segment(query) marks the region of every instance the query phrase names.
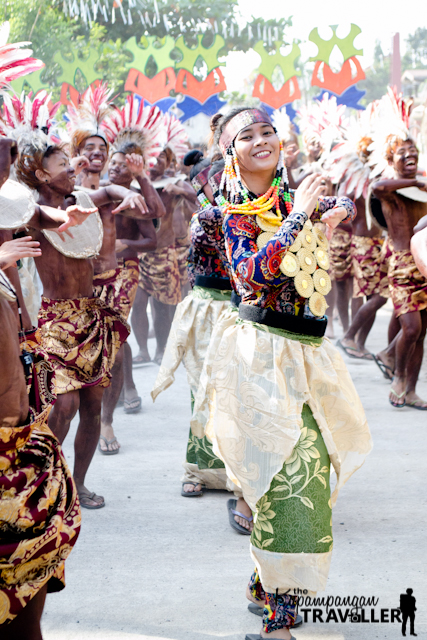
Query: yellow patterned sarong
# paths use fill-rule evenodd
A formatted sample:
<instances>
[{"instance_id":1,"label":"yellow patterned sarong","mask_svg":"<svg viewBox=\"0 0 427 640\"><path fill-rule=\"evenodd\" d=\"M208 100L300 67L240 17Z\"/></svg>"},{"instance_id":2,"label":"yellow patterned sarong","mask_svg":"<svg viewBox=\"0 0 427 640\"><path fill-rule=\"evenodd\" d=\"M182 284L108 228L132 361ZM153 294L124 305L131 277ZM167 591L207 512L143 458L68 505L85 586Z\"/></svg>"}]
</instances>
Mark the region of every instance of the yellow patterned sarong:
<instances>
[{"instance_id":1,"label":"yellow patterned sarong","mask_svg":"<svg viewBox=\"0 0 427 640\"><path fill-rule=\"evenodd\" d=\"M335 228L329 244L329 252L331 265L330 267L329 274L332 280L336 280L338 281L347 279L353 276L351 249L351 241L352 235L348 232L339 228Z\"/></svg>"},{"instance_id":2,"label":"yellow patterned sarong","mask_svg":"<svg viewBox=\"0 0 427 640\"><path fill-rule=\"evenodd\" d=\"M142 254L139 256L139 286L148 294L163 304L176 305L181 301L181 290L180 277L177 254L174 246L164 248Z\"/></svg>"},{"instance_id":3,"label":"yellow patterned sarong","mask_svg":"<svg viewBox=\"0 0 427 640\"><path fill-rule=\"evenodd\" d=\"M390 259L388 272L390 292L395 311L397 317L404 314L423 310L427 308L427 280L420 272L417 267L411 252L407 251L393 251Z\"/></svg>"},{"instance_id":4,"label":"yellow patterned sarong","mask_svg":"<svg viewBox=\"0 0 427 640\"><path fill-rule=\"evenodd\" d=\"M388 268L384 266L382 259L382 248L384 243L384 239L380 237L369 237L352 235L351 242L352 267L354 276L353 285L353 298L369 296L376 294L382 294L384 288L388 288Z\"/></svg>"},{"instance_id":5,"label":"yellow patterned sarong","mask_svg":"<svg viewBox=\"0 0 427 640\"><path fill-rule=\"evenodd\" d=\"M109 307L118 311L124 320L127 321L137 292L139 277L139 263L137 259L128 259L127 261L119 260L119 266L115 269L109 270L100 274L96 274L93 279L94 292L94 296L100 299Z\"/></svg>"}]
</instances>

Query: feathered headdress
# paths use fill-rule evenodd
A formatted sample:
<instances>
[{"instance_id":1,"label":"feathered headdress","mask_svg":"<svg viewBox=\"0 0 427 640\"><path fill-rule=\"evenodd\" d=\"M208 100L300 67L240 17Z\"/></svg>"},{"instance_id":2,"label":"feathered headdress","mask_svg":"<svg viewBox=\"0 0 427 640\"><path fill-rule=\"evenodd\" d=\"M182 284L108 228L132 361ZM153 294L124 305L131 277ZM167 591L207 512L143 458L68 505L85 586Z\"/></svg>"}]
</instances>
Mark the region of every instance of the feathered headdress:
<instances>
[{"instance_id":1,"label":"feathered headdress","mask_svg":"<svg viewBox=\"0 0 427 640\"><path fill-rule=\"evenodd\" d=\"M299 120L298 124L303 136L303 141L305 148L314 139L319 140L326 152L330 149L332 142L345 139L346 131L349 122L345 116L346 105L337 105L336 97L325 93L321 101L315 100L310 105L301 107L298 112Z\"/></svg>"},{"instance_id":2,"label":"feathered headdress","mask_svg":"<svg viewBox=\"0 0 427 640\"><path fill-rule=\"evenodd\" d=\"M363 196L366 200L370 179L371 168L367 161L370 153L368 149L372 142L372 137L375 130L378 111L378 100L367 106L366 110L358 115L358 119L350 124L347 130L347 140L340 143L334 147L324 165L324 169L334 184L338 184L338 195L359 198Z\"/></svg>"},{"instance_id":3,"label":"feathered headdress","mask_svg":"<svg viewBox=\"0 0 427 640\"><path fill-rule=\"evenodd\" d=\"M5 22L0 25L0 88L8 86L10 82L20 77L40 69L44 67L44 63L40 60L31 57L32 49L21 49L30 42L12 43L7 44L10 31L10 26L9 22Z\"/></svg>"},{"instance_id":4,"label":"feathered headdress","mask_svg":"<svg viewBox=\"0 0 427 640\"><path fill-rule=\"evenodd\" d=\"M185 154L189 149L186 143L188 140L188 135L183 125L180 120L170 113L165 113L163 122L165 138L164 142L164 146L170 148L173 152L178 160L181 160Z\"/></svg>"},{"instance_id":5,"label":"feathered headdress","mask_svg":"<svg viewBox=\"0 0 427 640\"><path fill-rule=\"evenodd\" d=\"M43 141L43 135L47 139L53 123L53 119L60 106L60 101L49 107L51 96L46 91L42 91L32 98L32 93L26 95L23 91L20 97L7 94L3 94L3 105L0 111L0 135L6 136L18 140L25 134L30 134L39 135Z\"/></svg>"},{"instance_id":6,"label":"feathered headdress","mask_svg":"<svg viewBox=\"0 0 427 640\"><path fill-rule=\"evenodd\" d=\"M101 83L97 87L91 86L79 97L77 107L71 106L68 107L68 115L69 121L68 128L71 139L71 154L73 157L79 155L79 150L87 138L95 136L101 137L108 144L108 138L105 128L105 121L111 110L111 99L112 90L109 89L106 83Z\"/></svg>"},{"instance_id":7,"label":"feathered headdress","mask_svg":"<svg viewBox=\"0 0 427 640\"><path fill-rule=\"evenodd\" d=\"M129 96L123 108L114 107L112 112L104 122L103 127L115 152L130 153L125 149L135 146L139 149L149 167L154 164L154 160L162 150L163 124L163 114L157 106L149 106L143 107L143 102L134 96Z\"/></svg>"},{"instance_id":8,"label":"feathered headdress","mask_svg":"<svg viewBox=\"0 0 427 640\"><path fill-rule=\"evenodd\" d=\"M404 141L410 138L409 127L409 123L412 106L412 101L405 102L402 94L397 94L396 90L389 87L387 93L381 100L378 107L378 116L372 143L369 148L371 152L369 163L372 169L371 178L378 176L388 169L389 165L389 161L395 147L400 141Z\"/></svg>"},{"instance_id":9,"label":"feathered headdress","mask_svg":"<svg viewBox=\"0 0 427 640\"><path fill-rule=\"evenodd\" d=\"M297 135L293 129L292 123L286 111L285 107L281 108L283 109L278 109L273 112L272 117L272 121L279 137L281 141L285 144L293 139L291 138L297 139Z\"/></svg>"}]
</instances>

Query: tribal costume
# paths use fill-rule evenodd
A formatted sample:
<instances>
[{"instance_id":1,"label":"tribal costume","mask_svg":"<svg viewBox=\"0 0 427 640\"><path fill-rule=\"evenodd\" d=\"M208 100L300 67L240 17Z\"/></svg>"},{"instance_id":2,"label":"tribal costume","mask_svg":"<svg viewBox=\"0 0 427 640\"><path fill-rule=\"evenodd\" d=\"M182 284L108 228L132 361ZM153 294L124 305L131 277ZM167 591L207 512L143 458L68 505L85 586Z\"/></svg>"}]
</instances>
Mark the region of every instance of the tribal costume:
<instances>
[{"instance_id":1,"label":"tribal costume","mask_svg":"<svg viewBox=\"0 0 427 640\"><path fill-rule=\"evenodd\" d=\"M390 293L395 311L397 317L404 314L423 310L427 308L427 281L424 276L420 273L416 265L412 254L409 250L401 251L394 250L390 259L388 272Z\"/></svg>"},{"instance_id":2,"label":"tribal costume","mask_svg":"<svg viewBox=\"0 0 427 640\"><path fill-rule=\"evenodd\" d=\"M351 241L352 237L351 233L339 228L335 228L329 246L330 251L331 269L330 275L332 280L341 281L349 278L353 276L352 258L351 249Z\"/></svg>"},{"instance_id":3,"label":"tribal costume","mask_svg":"<svg viewBox=\"0 0 427 640\"><path fill-rule=\"evenodd\" d=\"M93 280L94 292L94 296L100 299L107 306L114 310L119 311L122 319L125 323L128 318L136 295L139 278L139 263L137 259L118 260L118 267L94 276Z\"/></svg>"},{"instance_id":4,"label":"tribal costume","mask_svg":"<svg viewBox=\"0 0 427 640\"><path fill-rule=\"evenodd\" d=\"M213 450L224 460L228 476L242 488L244 498L254 512L254 527L251 537L251 554L257 568L265 597L263 627L266 632L290 626L295 613L295 599L286 599L284 592L291 588L305 589L312 593L325 588L332 554L331 508L340 488L363 462L371 447L371 437L362 406L341 356L323 335L326 327L324 296L330 289L326 238L311 224L304 212L292 211L291 194L279 187L284 170L282 153L271 188L259 198L245 190L239 178L238 161L233 142L239 131L253 123L270 121L266 113L248 108L225 123L219 139L226 161L226 188L228 197L223 226L227 253L236 289L242 298L236 323L225 330L212 365L210 385L210 419L206 433L213 443ZM346 207L349 216L342 222L351 221L355 214L354 204L346 198L319 198L312 222L316 222L321 214L332 207ZM331 498L329 483L330 461L337 472L337 485Z\"/></svg>"},{"instance_id":5,"label":"tribal costume","mask_svg":"<svg viewBox=\"0 0 427 640\"><path fill-rule=\"evenodd\" d=\"M55 391L57 395L64 394L74 390L99 385L105 387L109 385L111 371L117 353L129 334L129 327L120 314L98 298L85 298L54 300L43 297L39 316L39 326L37 337L42 349L47 353L55 373Z\"/></svg>"},{"instance_id":6,"label":"tribal costume","mask_svg":"<svg viewBox=\"0 0 427 640\"><path fill-rule=\"evenodd\" d=\"M187 267L188 260L189 256L190 246L188 238L175 238L175 247L177 259L179 274L180 282L180 286L182 287L189 283L189 279Z\"/></svg>"},{"instance_id":7,"label":"tribal costume","mask_svg":"<svg viewBox=\"0 0 427 640\"><path fill-rule=\"evenodd\" d=\"M181 300L180 275L176 251L174 246L170 246L140 255L139 260L139 287L148 294L163 304L174 305L178 304Z\"/></svg>"},{"instance_id":8,"label":"tribal costume","mask_svg":"<svg viewBox=\"0 0 427 640\"><path fill-rule=\"evenodd\" d=\"M383 295L383 291L388 288L388 277L387 273L388 269L384 268L384 264L382 258L382 252L385 238L375 237L357 236L353 235L351 241L352 268L354 277L353 284L353 298L369 296L376 294Z\"/></svg>"},{"instance_id":9,"label":"tribal costume","mask_svg":"<svg viewBox=\"0 0 427 640\"><path fill-rule=\"evenodd\" d=\"M192 397L192 405L198 389L203 364L213 330L222 314L230 305L231 287L227 272L217 252L200 226L198 211L191 220L192 266L189 270L190 280L194 281L193 289L177 307L159 372L151 394L154 401L159 394L173 383L175 371L182 360L185 366ZM186 460L184 464L185 474L182 479L183 483L188 482L201 483L204 487L214 489L227 489L227 479L223 462L214 455L210 441L201 433L199 438L190 431L187 447ZM197 286L198 278L203 283Z\"/></svg>"},{"instance_id":10,"label":"tribal costume","mask_svg":"<svg viewBox=\"0 0 427 640\"><path fill-rule=\"evenodd\" d=\"M81 518L76 488L57 439L47 426L48 415L56 398L52 391L53 385L53 367L38 349L26 381L29 398L29 410L28 417L24 424L12 427L3 422L0 428L0 625L11 622L47 582L49 593L61 590L65 587L64 564L79 535Z\"/></svg>"}]
</instances>

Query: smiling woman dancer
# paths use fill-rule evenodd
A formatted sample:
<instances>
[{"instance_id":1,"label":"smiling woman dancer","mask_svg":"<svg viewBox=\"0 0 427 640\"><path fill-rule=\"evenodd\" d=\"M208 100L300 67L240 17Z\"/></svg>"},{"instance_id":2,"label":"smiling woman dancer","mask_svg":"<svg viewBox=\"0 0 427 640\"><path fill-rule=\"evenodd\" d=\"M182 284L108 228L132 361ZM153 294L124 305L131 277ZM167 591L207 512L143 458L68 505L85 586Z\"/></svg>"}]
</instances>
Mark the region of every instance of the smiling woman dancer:
<instances>
[{"instance_id":1,"label":"smiling woman dancer","mask_svg":"<svg viewBox=\"0 0 427 640\"><path fill-rule=\"evenodd\" d=\"M326 328L324 295L329 291L327 239L311 222L320 220L331 228L354 217L355 207L348 198L322 197L322 176L308 176L295 193L289 193L280 142L268 115L259 109L239 108L217 121L215 136L225 158L223 214L226 245L235 283L242 299L236 324L225 331L212 366L211 389L211 420L207 430L215 451L224 461L229 477L241 486L244 498L254 512L254 527L251 538L251 554L256 566L247 591L251 610L263 607L263 623L260 635L247 635L248 640L264 637L274 637L289 640L295 614L297 588L313 593L325 589L332 552L331 504L341 486L363 462L371 447L371 437L362 406L340 354L323 336ZM338 475L332 498L330 488L330 461Z\"/></svg>"}]
</instances>

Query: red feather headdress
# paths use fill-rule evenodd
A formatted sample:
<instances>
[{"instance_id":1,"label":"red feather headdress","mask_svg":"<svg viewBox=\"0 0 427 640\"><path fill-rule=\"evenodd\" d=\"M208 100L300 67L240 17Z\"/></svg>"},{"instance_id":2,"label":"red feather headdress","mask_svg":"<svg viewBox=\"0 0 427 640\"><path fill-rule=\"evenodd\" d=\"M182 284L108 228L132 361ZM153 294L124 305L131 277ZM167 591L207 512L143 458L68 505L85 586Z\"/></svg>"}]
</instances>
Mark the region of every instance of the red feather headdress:
<instances>
[{"instance_id":1,"label":"red feather headdress","mask_svg":"<svg viewBox=\"0 0 427 640\"><path fill-rule=\"evenodd\" d=\"M68 115L69 119L68 130L71 137L71 156L77 156L81 147L86 139L97 135L106 141L108 147L108 138L105 128L105 120L111 111L111 96L112 92L106 83L102 83L96 87L90 86L79 98L77 107L71 106L68 107Z\"/></svg>"},{"instance_id":2,"label":"red feather headdress","mask_svg":"<svg viewBox=\"0 0 427 640\"><path fill-rule=\"evenodd\" d=\"M0 27L0 88L8 86L10 82L20 77L40 69L45 66L42 61L31 57L32 49L21 49L30 42L12 43L7 44L10 31L10 27L9 22L4 22Z\"/></svg>"}]
</instances>

